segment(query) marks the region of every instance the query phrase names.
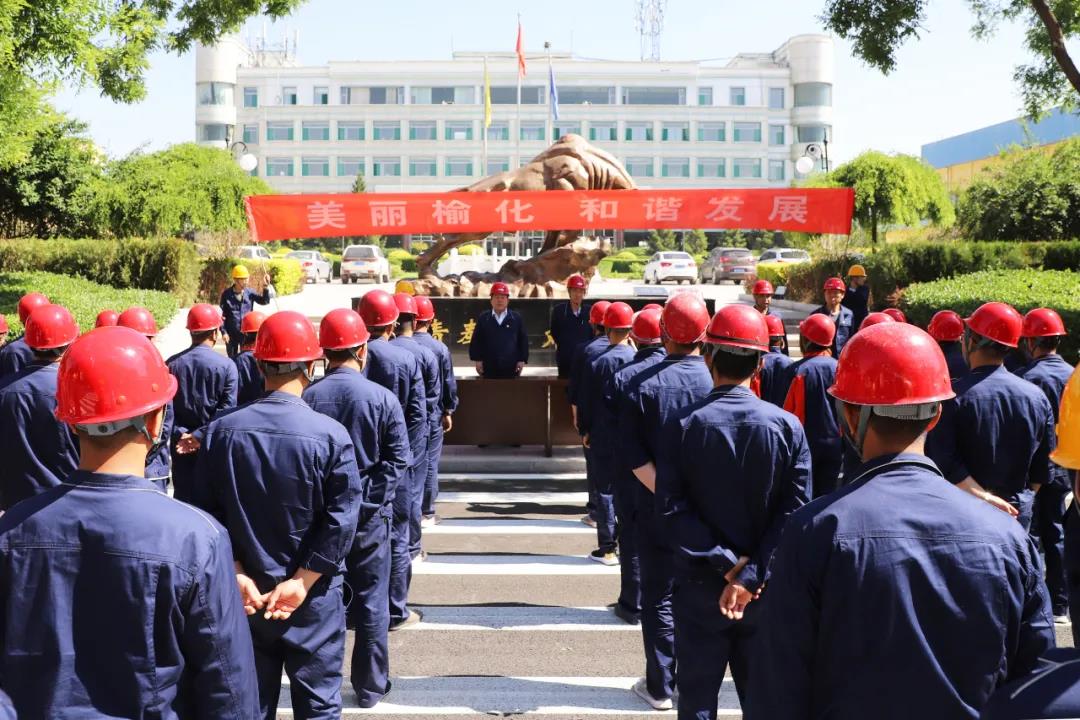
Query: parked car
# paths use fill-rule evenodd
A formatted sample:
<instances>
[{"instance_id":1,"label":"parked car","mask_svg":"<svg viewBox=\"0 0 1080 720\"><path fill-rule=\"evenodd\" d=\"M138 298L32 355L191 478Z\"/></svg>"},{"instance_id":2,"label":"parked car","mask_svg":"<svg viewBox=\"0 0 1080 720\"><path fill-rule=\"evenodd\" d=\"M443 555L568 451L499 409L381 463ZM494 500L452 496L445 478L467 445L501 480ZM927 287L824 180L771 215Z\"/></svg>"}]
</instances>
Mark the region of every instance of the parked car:
<instances>
[{"instance_id":1,"label":"parked car","mask_svg":"<svg viewBox=\"0 0 1080 720\"><path fill-rule=\"evenodd\" d=\"M756 262L761 263L769 262L781 264L795 264L808 262L812 259L807 251L798 249L782 248L773 248L763 252Z\"/></svg>"},{"instance_id":2,"label":"parked car","mask_svg":"<svg viewBox=\"0 0 1080 720\"><path fill-rule=\"evenodd\" d=\"M318 251L294 251L289 253L284 257L300 261L306 280L315 283L324 280L329 283L332 279L332 263L328 260Z\"/></svg>"},{"instance_id":3,"label":"parked car","mask_svg":"<svg viewBox=\"0 0 1080 720\"><path fill-rule=\"evenodd\" d=\"M643 278L646 284L651 282L659 284L667 280L673 280L677 283L685 282L696 285L698 279L697 266L692 256L685 252L675 251L657 252L650 258L644 269Z\"/></svg>"},{"instance_id":4,"label":"parked car","mask_svg":"<svg viewBox=\"0 0 1080 720\"><path fill-rule=\"evenodd\" d=\"M703 261L699 268L699 276L702 283L709 282L717 285L723 280L729 280L735 283L739 283L746 277L753 275L755 271L755 265L753 255L747 248L723 248L719 247L713 249Z\"/></svg>"},{"instance_id":5,"label":"parked car","mask_svg":"<svg viewBox=\"0 0 1080 720\"><path fill-rule=\"evenodd\" d=\"M240 247L236 256L242 259L252 259L270 261L272 257L265 247L254 245L246 245Z\"/></svg>"},{"instance_id":6,"label":"parked car","mask_svg":"<svg viewBox=\"0 0 1080 720\"><path fill-rule=\"evenodd\" d=\"M378 282L386 283L390 281L390 271L389 262L379 247L374 245L352 245L347 247L343 255L340 273L342 283L355 282L361 279L368 279Z\"/></svg>"}]
</instances>

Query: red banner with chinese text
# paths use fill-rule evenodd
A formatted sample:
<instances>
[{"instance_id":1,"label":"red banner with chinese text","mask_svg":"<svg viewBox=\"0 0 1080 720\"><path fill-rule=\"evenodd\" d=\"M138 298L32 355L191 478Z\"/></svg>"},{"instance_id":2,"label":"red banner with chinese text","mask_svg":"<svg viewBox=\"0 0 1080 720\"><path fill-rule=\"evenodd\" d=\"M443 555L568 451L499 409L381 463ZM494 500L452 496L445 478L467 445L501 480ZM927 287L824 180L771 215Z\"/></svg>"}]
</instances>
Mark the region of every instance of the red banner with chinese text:
<instances>
[{"instance_id":1,"label":"red banner with chinese text","mask_svg":"<svg viewBox=\"0 0 1080 720\"><path fill-rule=\"evenodd\" d=\"M408 193L354 193L313 195L259 195L245 198L251 238L257 242L300 238L400 234L451 234L523 230L706 229L747 229L797 231L813 233L850 234L854 199L852 189L778 189L713 189Z\"/></svg>"}]
</instances>

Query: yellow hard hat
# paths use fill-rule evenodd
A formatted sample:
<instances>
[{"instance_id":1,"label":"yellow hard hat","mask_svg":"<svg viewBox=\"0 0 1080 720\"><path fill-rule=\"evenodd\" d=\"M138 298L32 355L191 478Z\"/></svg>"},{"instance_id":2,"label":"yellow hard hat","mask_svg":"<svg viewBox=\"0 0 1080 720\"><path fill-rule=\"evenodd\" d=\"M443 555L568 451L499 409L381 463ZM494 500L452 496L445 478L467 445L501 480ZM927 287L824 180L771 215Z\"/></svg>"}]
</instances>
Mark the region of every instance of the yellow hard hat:
<instances>
[{"instance_id":1,"label":"yellow hard hat","mask_svg":"<svg viewBox=\"0 0 1080 720\"><path fill-rule=\"evenodd\" d=\"M250 277L250 273L247 267L243 265L239 264L234 266L232 270L231 275L233 279L246 279Z\"/></svg>"},{"instance_id":2,"label":"yellow hard hat","mask_svg":"<svg viewBox=\"0 0 1080 720\"><path fill-rule=\"evenodd\" d=\"M865 268L860 264L855 264L850 267L847 274L850 277L866 277L867 275Z\"/></svg>"},{"instance_id":3,"label":"yellow hard hat","mask_svg":"<svg viewBox=\"0 0 1080 720\"><path fill-rule=\"evenodd\" d=\"M1074 371L1063 391L1057 428L1058 443L1056 448L1051 454L1051 460L1060 466L1071 469L1080 469L1080 370Z\"/></svg>"},{"instance_id":4,"label":"yellow hard hat","mask_svg":"<svg viewBox=\"0 0 1080 720\"><path fill-rule=\"evenodd\" d=\"M415 289L412 283L407 280L399 280L395 285L395 293L405 293L409 295L415 295Z\"/></svg>"}]
</instances>

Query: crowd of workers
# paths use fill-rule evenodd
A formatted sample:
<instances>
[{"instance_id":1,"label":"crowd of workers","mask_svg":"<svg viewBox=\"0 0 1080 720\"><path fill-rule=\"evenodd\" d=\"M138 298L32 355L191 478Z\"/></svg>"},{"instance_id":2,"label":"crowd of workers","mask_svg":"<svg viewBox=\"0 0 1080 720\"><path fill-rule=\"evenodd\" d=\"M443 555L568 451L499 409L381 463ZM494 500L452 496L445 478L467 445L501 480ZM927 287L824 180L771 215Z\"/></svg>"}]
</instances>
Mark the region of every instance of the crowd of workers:
<instances>
[{"instance_id":1,"label":"crowd of workers","mask_svg":"<svg viewBox=\"0 0 1080 720\"><path fill-rule=\"evenodd\" d=\"M746 718L1074 717L1080 715L1080 655L1055 649L1055 623L1080 622L1080 518L1066 506L1080 461L1080 380L1056 351L1067 332L1057 313L1045 307L1022 316L1008 305L989 301L966 319L943 309L924 332L896 313L871 313L862 267L824 285L825 304L799 324L800 359L789 357L783 320L771 307L772 286L754 285L755 305L726 305L711 315L701 298L686 292L635 313L625 302L585 302L585 278L568 279L569 302L555 309L550 327L586 459L590 501L583 521L597 528L596 562L621 567L615 615L641 628L646 671L632 691L655 710L677 707L680 718L712 718L729 668ZM315 327L299 312L259 313L243 267L217 306L197 304L186 314L191 347L165 361L151 342L159 329L145 308L101 312L96 329L81 335L70 311L33 292L18 302L25 333L0 350L0 609L0 717L275 718L284 671L295 718L340 718L347 627L355 631L349 679L360 707L374 707L390 690L388 633L422 619L408 602L413 563L424 562L423 530L437 522L438 459L458 401L449 349L430 335L435 310L430 298L371 289L353 309L334 309ZM483 378L514 378L529 359L522 317L509 308L509 288L497 282L469 353ZM227 335L228 358L213 349Z\"/></svg>"}]
</instances>

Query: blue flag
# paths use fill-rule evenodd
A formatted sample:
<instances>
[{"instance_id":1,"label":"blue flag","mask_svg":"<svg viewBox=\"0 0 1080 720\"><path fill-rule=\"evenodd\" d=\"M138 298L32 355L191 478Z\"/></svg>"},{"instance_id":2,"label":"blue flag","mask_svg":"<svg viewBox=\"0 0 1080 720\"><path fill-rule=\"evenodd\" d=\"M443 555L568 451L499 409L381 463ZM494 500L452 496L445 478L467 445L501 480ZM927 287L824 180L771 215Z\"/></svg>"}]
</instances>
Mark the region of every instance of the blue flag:
<instances>
[{"instance_id":1,"label":"blue flag","mask_svg":"<svg viewBox=\"0 0 1080 720\"><path fill-rule=\"evenodd\" d=\"M553 67L551 64L549 58L549 84L550 104L554 120L559 120L558 94L554 76Z\"/></svg>"}]
</instances>

